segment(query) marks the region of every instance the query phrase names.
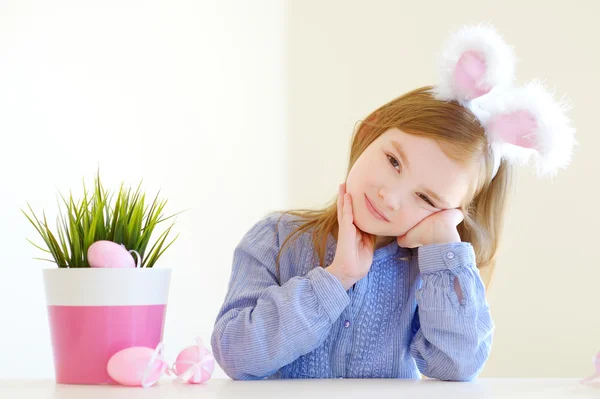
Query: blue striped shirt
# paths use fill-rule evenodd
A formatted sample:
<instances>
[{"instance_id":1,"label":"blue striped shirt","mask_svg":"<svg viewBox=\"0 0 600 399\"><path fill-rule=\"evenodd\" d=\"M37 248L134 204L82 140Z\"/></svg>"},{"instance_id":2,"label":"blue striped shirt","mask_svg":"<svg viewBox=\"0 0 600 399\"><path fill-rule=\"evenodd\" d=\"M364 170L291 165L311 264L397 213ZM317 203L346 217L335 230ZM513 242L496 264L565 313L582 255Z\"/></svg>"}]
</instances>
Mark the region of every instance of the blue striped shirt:
<instances>
[{"instance_id":1,"label":"blue striped shirt","mask_svg":"<svg viewBox=\"0 0 600 399\"><path fill-rule=\"evenodd\" d=\"M298 224L292 216L286 215L279 221L280 214L271 214L254 225L245 235L234 251L232 272L224 302L217 316L211 339L213 353L219 365L232 379L327 378L418 378L422 375L441 380L467 381L476 378L489 357L494 327L471 244L467 242L424 246L412 250L399 247L395 241L375 251L372 265L368 274L347 291L337 279L324 269L334 260L336 241L329 236L325 265L320 265L309 233L304 233L292 246L285 248L280 260L280 280L276 272L276 258L281 244ZM463 297L460 302L454 288L454 278L458 279Z\"/></svg>"}]
</instances>

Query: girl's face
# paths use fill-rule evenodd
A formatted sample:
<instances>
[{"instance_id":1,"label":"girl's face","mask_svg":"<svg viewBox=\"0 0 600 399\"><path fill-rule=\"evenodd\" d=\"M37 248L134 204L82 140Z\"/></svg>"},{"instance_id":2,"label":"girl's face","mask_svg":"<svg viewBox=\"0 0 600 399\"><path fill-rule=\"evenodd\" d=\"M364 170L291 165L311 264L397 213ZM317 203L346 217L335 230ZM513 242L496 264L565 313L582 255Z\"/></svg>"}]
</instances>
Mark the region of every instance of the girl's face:
<instances>
[{"instance_id":1,"label":"girl's face","mask_svg":"<svg viewBox=\"0 0 600 399\"><path fill-rule=\"evenodd\" d=\"M478 176L474 165L461 165L447 156L435 140L408 134L396 128L391 128L373 142L368 147L359 157L351 169L346 182L346 191L351 194L354 214L354 223L360 230L376 236L402 236L426 217L445 209L458 208L468 193L472 182Z\"/></svg>"}]
</instances>

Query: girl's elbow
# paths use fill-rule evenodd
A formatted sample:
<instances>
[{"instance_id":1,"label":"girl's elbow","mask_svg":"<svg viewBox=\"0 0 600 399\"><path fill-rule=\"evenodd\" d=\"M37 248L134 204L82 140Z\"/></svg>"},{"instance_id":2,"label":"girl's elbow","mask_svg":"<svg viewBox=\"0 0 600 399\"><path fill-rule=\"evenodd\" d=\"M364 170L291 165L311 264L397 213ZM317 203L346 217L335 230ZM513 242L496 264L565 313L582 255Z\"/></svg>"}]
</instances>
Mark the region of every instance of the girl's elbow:
<instances>
[{"instance_id":1,"label":"girl's elbow","mask_svg":"<svg viewBox=\"0 0 600 399\"><path fill-rule=\"evenodd\" d=\"M233 380L259 380L264 379L264 377L258 376L240 371L241 370L236 370L228 369L224 367L221 367L226 374Z\"/></svg>"},{"instance_id":2,"label":"girl's elbow","mask_svg":"<svg viewBox=\"0 0 600 399\"><path fill-rule=\"evenodd\" d=\"M490 345L482 345L474 352L463 353L459 356L452 357L447 356L445 362L441 362L436 368L428 368L424 374L428 377L444 381L468 382L477 378L482 371L489 357L490 349Z\"/></svg>"},{"instance_id":3,"label":"girl's elbow","mask_svg":"<svg viewBox=\"0 0 600 399\"><path fill-rule=\"evenodd\" d=\"M228 377L234 380L259 380L265 378L257 374L252 368L252 364L244 362L237 361L230 359L226 359L222 356L220 351L216 350L213 355L217 364L223 371Z\"/></svg>"},{"instance_id":4,"label":"girl's elbow","mask_svg":"<svg viewBox=\"0 0 600 399\"><path fill-rule=\"evenodd\" d=\"M443 370L436 371L432 370L427 373L423 373L425 376L442 381L455 382L468 382L473 380L477 378L481 372L483 365L470 364L466 364L460 365L456 364Z\"/></svg>"},{"instance_id":5,"label":"girl's elbow","mask_svg":"<svg viewBox=\"0 0 600 399\"><path fill-rule=\"evenodd\" d=\"M479 375L483 367L476 365L466 365L468 366L458 367L448 374L444 380L448 381L461 382L467 382L475 380Z\"/></svg>"},{"instance_id":6,"label":"girl's elbow","mask_svg":"<svg viewBox=\"0 0 600 399\"><path fill-rule=\"evenodd\" d=\"M213 342L213 355L217 364L227 376L234 380L260 380L265 378L272 373L266 372L260 368L258 363L254 361L248 360L248 357L242 356L227 356L227 350L218 345L218 342Z\"/></svg>"}]
</instances>

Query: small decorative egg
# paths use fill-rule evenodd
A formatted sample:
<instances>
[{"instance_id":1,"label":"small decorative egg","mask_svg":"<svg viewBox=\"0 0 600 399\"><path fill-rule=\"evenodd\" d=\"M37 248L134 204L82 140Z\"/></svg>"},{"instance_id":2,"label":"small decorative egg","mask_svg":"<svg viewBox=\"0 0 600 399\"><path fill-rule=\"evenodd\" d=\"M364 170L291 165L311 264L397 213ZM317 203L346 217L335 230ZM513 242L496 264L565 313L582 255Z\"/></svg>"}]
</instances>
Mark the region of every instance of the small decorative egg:
<instances>
[{"instance_id":1,"label":"small decorative egg","mask_svg":"<svg viewBox=\"0 0 600 399\"><path fill-rule=\"evenodd\" d=\"M136 264L133 257L130 252L126 249L124 245L120 245L114 242L105 240L93 242L88 249L87 256L90 267L97 268L135 268Z\"/></svg>"},{"instance_id":2,"label":"small decorative egg","mask_svg":"<svg viewBox=\"0 0 600 399\"><path fill-rule=\"evenodd\" d=\"M169 367L162 357L162 344L155 349L139 346L126 348L114 354L110 359L107 365L107 371L110 377L117 383L128 386L137 386L148 387L157 382Z\"/></svg>"},{"instance_id":3,"label":"small decorative egg","mask_svg":"<svg viewBox=\"0 0 600 399\"><path fill-rule=\"evenodd\" d=\"M176 359L174 366L172 367L172 371L180 379L192 383L202 383L210 379L214 370L215 364L214 358L208 349L205 348L200 338L196 338L197 344L184 349L179 354Z\"/></svg>"}]
</instances>

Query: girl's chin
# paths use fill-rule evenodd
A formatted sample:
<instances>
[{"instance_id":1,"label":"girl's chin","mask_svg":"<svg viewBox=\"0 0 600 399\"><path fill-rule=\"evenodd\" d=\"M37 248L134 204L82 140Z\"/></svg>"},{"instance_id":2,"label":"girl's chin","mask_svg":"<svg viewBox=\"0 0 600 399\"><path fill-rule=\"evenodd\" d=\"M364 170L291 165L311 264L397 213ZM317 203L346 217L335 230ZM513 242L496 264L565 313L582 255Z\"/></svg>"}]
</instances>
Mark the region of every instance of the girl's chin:
<instances>
[{"instance_id":1,"label":"girl's chin","mask_svg":"<svg viewBox=\"0 0 600 399\"><path fill-rule=\"evenodd\" d=\"M397 236L390 228L389 226L384 226L384 224L390 224L385 222L381 222L368 217L359 217L355 218L354 222L355 226L363 232L370 234L374 236L386 236L390 237L393 236Z\"/></svg>"}]
</instances>

